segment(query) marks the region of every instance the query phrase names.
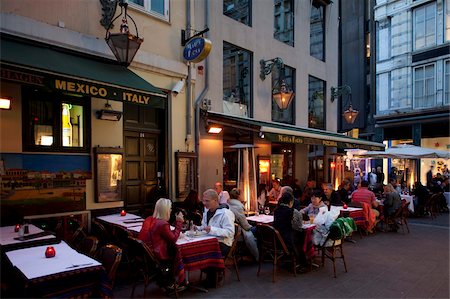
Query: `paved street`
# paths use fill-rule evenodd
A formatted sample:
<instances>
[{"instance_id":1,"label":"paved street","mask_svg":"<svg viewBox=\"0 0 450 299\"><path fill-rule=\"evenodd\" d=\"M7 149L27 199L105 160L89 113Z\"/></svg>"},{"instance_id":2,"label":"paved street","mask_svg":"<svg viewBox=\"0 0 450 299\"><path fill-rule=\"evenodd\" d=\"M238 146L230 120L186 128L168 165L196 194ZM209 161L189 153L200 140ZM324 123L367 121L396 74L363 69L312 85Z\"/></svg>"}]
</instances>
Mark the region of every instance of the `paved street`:
<instances>
[{"instance_id":1,"label":"paved street","mask_svg":"<svg viewBox=\"0 0 450 299\"><path fill-rule=\"evenodd\" d=\"M344 246L349 272L345 274L341 261L337 266L337 279L333 278L331 261L326 261L325 267L309 273L301 274L295 277L285 269L279 269L276 283L271 283L271 264L267 263L258 278L256 274L257 268L256 264L248 265L240 265L241 282L237 281L234 272L227 271L224 286L217 289L212 289L206 294L194 291L186 291L181 294L180 298L449 298L449 213L440 215L435 221L428 218L416 218L410 219L410 234L394 233L380 233L360 239L359 235L355 235L356 244L346 242ZM126 298L130 296L131 286L119 282L115 289L115 298ZM147 288L147 297L164 297L164 293L153 283ZM140 284L137 288L135 297L142 298L144 285ZM192 281L198 279L198 273L194 272L192 276Z\"/></svg>"}]
</instances>

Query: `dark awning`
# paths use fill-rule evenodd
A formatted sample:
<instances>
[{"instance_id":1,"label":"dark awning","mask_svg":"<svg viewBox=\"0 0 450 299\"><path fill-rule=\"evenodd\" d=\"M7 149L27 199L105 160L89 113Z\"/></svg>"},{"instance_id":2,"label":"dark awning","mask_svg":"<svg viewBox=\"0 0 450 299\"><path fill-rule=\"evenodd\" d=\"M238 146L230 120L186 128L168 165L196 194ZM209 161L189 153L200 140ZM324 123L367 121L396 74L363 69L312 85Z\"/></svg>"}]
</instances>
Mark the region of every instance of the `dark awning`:
<instances>
[{"instance_id":1,"label":"dark awning","mask_svg":"<svg viewBox=\"0 0 450 299\"><path fill-rule=\"evenodd\" d=\"M254 119L227 115L215 112L208 112L207 117L209 122L232 126L236 122L244 124L238 127L252 131L258 130L263 133L268 140L281 143L308 144L320 145L345 149L357 148L369 150L384 150L385 146L384 144L356 138L349 137L339 133L302 127L279 123L259 121Z\"/></svg>"},{"instance_id":2,"label":"dark awning","mask_svg":"<svg viewBox=\"0 0 450 299\"><path fill-rule=\"evenodd\" d=\"M166 94L162 91L123 66L111 60L85 55L81 53L69 52L61 48L37 43L24 42L7 38L2 35L1 44L1 79L25 84L40 85L65 92L95 97L163 108Z\"/></svg>"}]
</instances>

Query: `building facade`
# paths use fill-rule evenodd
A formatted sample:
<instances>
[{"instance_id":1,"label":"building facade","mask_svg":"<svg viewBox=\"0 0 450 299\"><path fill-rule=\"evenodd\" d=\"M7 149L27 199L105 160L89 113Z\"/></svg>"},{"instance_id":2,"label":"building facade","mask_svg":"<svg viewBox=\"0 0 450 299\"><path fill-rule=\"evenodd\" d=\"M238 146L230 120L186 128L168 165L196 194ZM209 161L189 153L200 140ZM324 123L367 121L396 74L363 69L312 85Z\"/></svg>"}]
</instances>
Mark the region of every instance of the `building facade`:
<instances>
[{"instance_id":1,"label":"building facade","mask_svg":"<svg viewBox=\"0 0 450 299\"><path fill-rule=\"evenodd\" d=\"M0 131L2 220L26 215L43 214L81 210L94 211L104 209L125 207L130 210L146 211L160 195L174 196L175 166L175 152L192 152L194 148L187 132L187 125L193 125L193 120L188 117L192 90L187 88L188 67L181 57L183 49L180 43L180 33L191 21L185 1L128 1L128 13L135 21L139 34L144 40L129 68L119 65L104 40L110 20L122 12L115 1L1 1L1 96L12 100L11 110L0 110ZM110 32L119 32L121 17L119 17ZM190 83L195 87L196 73L190 75ZM133 23L129 20L130 32L136 35ZM176 93L170 92L178 82L179 86ZM3 211L11 216L3 218Z\"/></svg>"},{"instance_id":2,"label":"building facade","mask_svg":"<svg viewBox=\"0 0 450 299\"><path fill-rule=\"evenodd\" d=\"M439 0L431 1L421 0L415 1L411 0L397 1L377 0L374 9L376 28L376 112L375 118L378 136L376 138L384 141L389 146L401 143L410 143L436 149L449 150L450 144L449 134L450 74L450 0ZM417 161L409 160L402 166L403 162L391 161L393 166L407 173L408 184L418 179L425 183L425 175L432 165L436 166L434 171L438 173L443 166L449 162L438 159L422 159L416 168ZM408 175L414 169L419 169L416 174Z\"/></svg>"}]
</instances>

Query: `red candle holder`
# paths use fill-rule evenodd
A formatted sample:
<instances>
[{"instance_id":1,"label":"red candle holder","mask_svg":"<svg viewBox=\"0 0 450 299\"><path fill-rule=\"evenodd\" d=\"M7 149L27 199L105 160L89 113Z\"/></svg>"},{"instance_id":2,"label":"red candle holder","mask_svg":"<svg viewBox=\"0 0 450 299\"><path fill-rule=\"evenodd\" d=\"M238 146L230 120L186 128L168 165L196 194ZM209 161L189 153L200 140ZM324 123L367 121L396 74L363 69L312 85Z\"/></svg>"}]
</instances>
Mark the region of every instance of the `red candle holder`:
<instances>
[{"instance_id":1,"label":"red candle holder","mask_svg":"<svg viewBox=\"0 0 450 299\"><path fill-rule=\"evenodd\" d=\"M53 246L48 246L46 249L45 254L46 258L51 258L55 256L56 254L56 252Z\"/></svg>"},{"instance_id":2,"label":"red candle holder","mask_svg":"<svg viewBox=\"0 0 450 299\"><path fill-rule=\"evenodd\" d=\"M343 207L345 209L347 209L348 208L347 204L344 204Z\"/></svg>"},{"instance_id":3,"label":"red candle holder","mask_svg":"<svg viewBox=\"0 0 450 299\"><path fill-rule=\"evenodd\" d=\"M124 210L123 209L120 213L121 216L125 216L126 215L126 211Z\"/></svg>"},{"instance_id":4,"label":"red candle holder","mask_svg":"<svg viewBox=\"0 0 450 299\"><path fill-rule=\"evenodd\" d=\"M14 232L19 232L20 228L20 224L16 224L14 228Z\"/></svg>"}]
</instances>

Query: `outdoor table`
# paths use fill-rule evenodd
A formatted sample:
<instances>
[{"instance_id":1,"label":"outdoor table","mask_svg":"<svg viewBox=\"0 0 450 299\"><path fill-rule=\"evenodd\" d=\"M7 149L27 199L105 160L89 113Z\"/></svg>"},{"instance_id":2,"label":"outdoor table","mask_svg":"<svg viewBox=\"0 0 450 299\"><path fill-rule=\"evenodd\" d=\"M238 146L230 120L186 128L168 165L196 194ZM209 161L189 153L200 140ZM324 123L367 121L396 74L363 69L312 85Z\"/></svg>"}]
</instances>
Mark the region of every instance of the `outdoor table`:
<instances>
[{"instance_id":1,"label":"outdoor table","mask_svg":"<svg viewBox=\"0 0 450 299\"><path fill-rule=\"evenodd\" d=\"M19 296L28 297L62 297L66 298L79 297L112 297L112 289L103 266L97 261L72 249L69 245L62 241L61 243L53 245L56 253L55 257L51 258L45 258L46 245L10 251L5 254L8 259L6 267L12 269L11 274L15 279L12 281Z\"/></svg>"},{"instance_id":2,"label":"outdoor table","mask_svg":"<svg viewBox=\"0 0 450 299\"><path fill-rule=\"evenodd\" d=\"M260 215L257 215L246 217L247 221L255 223L259 223L272 224L274 220L274 216L272 215L258 214Z\"/></svg>"},{"instance_id":3,"label":"outdoor table","mask_svg":"<svg viewBox=\"0 0 450 299\"><path fill-rule=\"evenodd\" d=\"M29 234L24 234L23 238L20 238L18 232L14 232L15 226L8 226L0 227L0 243L1 251L4 252L17 249L30 247L39 245L52 244L58 243L61 241L54 236L51 232L47 232L39 228L32 224L28 224L29 230Z\"/></svg>"},{"instance_id":4,"label":"outdoor table","mask_svg":"<svg viewBox=\"0 0 450 299\"><path fill-rule=\"evenodd\" d=\"M129 213L128 212L125 216L121 216L120 213L119 213L108 215L104 216L100 216L96 218L107 223L115 225L118 225L124 228L132 228L138 226L142 226L142 223L146 220L141 217L140 216Z\"/></svg>"},{"instance_id":5,"label":"outdoor table","mask_svg":"<svg viewBox=\"0 0 450 299\"><path fill-rule=\"evenodd\" d=\"M305 223L304 222L302 226L304 233L304 237L303 248L306 258L310 260L316 255L312 236L313 236L313 232L316 226L315 224Z\"/></svg>"}]
</instances>

